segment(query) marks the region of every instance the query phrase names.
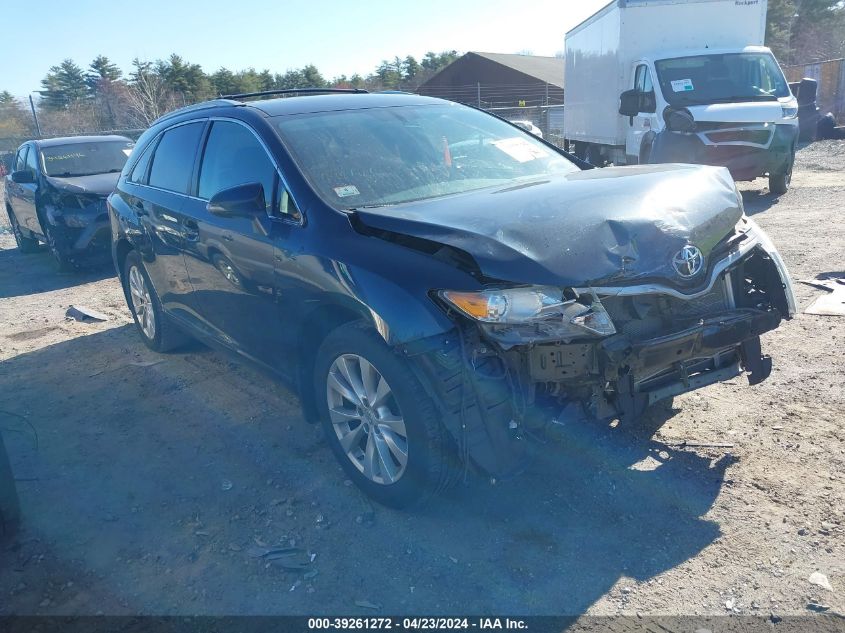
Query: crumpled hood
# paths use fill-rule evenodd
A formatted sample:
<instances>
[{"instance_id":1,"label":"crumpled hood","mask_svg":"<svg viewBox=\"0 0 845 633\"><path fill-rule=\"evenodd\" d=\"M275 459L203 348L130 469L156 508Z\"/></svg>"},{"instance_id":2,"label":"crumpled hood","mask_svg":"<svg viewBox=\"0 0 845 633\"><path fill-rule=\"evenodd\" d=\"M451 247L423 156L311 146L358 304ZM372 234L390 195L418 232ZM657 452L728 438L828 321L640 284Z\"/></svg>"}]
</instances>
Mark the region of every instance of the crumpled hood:
<instances>
[{"instance_id":1,"label":"crumpled hood","mask_svg":"<svg viewBox=\"0 0 845 633\"><path fill-rule=\"evenodd\" d=\"M85 194L103 196L109 195L115 188L120 176L120 173L106 173L86 176L69 177L65 178L57 177L47 177L47 181L54 187L73 194Z\"/></svg>"},{"instance_id":2,"label":"crumpled hood","mask_svg":"<svg viewBox=\"0 0 845 633\"><path fill-rule=\"evenodd\" d=\"M725 168L684 165L646 165L581 171L549 180L398 205L353 211L361 223L372 228L413 236L455 247L472 255L486 278L516 283L564 286L605 285L613 282L660 278L675 284L684 284L671 262L685 244L694 244L704 253L706 265L712 248L735 227L743 212L731 177Z\"/></svg>"}]
</instances>

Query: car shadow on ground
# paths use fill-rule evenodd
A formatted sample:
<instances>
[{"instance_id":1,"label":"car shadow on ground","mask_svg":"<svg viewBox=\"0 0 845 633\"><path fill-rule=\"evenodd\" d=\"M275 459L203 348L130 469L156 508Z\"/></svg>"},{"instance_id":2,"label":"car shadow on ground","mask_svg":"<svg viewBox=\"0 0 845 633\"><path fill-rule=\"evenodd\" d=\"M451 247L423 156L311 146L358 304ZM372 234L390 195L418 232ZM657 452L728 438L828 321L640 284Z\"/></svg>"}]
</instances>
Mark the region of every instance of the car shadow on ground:
<instances>
[{"instance_id":1,"label":"car shadow on ground","mask_svg":"<svg viewBox=\"0 0 845 633\"><path fill-rule=\"evenodd\" d=\"M773 206L779 201L780 197L769 192L768 190L755 189L753 190L742 190L741 193L743 200L744 208L747 215L752 216L766 211Z\"/></svg>"},{"instance_id":2,"label":"car shadow on ground","mask_svg":"<svg viewBox=\"0 0 845 633\"><path fill-rule=\"evenodd\" d=\"M9 613L293 614L373 614L355 603L366 600L387 614L430 613L579 614L607 593L622 606L636 595L636 582L652 582L663 571L682 565L720 537L719 525L705 516L719 494L733 457L682 450L653 439L654 430L673 412L652 416L630 429L576 425L566 428L562 444L532 447L527 473L493 485L478 476L417 510L399 512L372 505L345 478L317 429L302 421L297 399L266 376L205 347L161 356L145 349L130 325L49 346L0 363L0 419L19 486L23 519L17 544L0 552L0 590ZM256 544L294 546L314 555L303 571L290 571L254 554ZM56 590L72 580L74 591Z\"/></svg>"},{"instance_id":3,"label":"car shadow on ground","mask_svg":"<svg viewBox=\"0 0 845 633\"><path fill-rule=\"evenodd\" d=\"M115 276L114 266L109 259L83 265L79 269L69 272L58 272L56 263L46 248L42 246L37 253L23 254L16 248L0 250L0 298L8 298L67 288Z\"/></svg>"}]
</instances>

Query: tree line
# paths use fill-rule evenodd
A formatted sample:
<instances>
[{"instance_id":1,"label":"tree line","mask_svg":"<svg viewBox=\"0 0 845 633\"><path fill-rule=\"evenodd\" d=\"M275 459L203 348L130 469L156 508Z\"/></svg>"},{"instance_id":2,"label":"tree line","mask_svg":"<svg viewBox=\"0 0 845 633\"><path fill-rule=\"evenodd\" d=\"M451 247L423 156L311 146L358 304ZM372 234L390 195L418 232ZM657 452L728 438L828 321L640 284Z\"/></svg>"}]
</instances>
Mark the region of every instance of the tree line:
<instances>
[{"instance_id":1,"label":"tree line","mask_svg":"<svg viewBox=\"0 0 845 633\"><path fill-rule=\"evenodd\" d=\"M225 68L208 73L198 64L187 61L177 54L152 62L134 59L127 75L104 55L99 55L85 68L68 58L50 69L42 80L38 103L39 117L44 134L74 134L93 131L144 128L167 111L219 95L301 87L324 87L412 90L459 56L456 50L428 53L418 60L411 55L382 61L369 75L342 75L328 79L312 64L278 73L251 68L235 71ZM768 0L766 42L783 66L845 57L845 0ZM35 132L28 104L20 102L7 91L0 90L0 138L30 136Z\"/></svg>"},{"instance_id":2,"label":"tree line","mask_svg":"<svg viewBox=\"0 0 845 633\"><path fill-rule=\"evenodd\" d=\"M222 95L295 88L364 88L370 90L397 89L412 90L458 57L460 53L453 51L428 52L419 61L411 55L383 61L370 75L342 75L328 79L312 64L278 73L252 68L236 71L223 67L209 74L198 64L187 61L177 54L151 62L134 59L127 75L105 55L98 55L85 69L70 58L51 67L41 82L37 107L42 132L46 134L75 134L80 132L142 128L170 110ZM28 104L22 103L7 91L0 91L0 138L29 136L35 132Z\"/></svg>"}]
</instances>

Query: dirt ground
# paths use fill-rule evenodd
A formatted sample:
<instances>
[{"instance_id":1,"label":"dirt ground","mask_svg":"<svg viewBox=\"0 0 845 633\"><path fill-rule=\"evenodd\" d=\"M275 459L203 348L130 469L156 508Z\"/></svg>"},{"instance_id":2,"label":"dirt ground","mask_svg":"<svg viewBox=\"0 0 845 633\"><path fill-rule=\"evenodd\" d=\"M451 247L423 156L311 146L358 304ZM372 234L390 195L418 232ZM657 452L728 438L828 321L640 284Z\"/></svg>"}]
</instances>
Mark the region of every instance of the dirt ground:
<instances>
[{"instance_id":1,"label":"dirt ground","mask_svg":"<svg viewBox=\"0 0 845 633\"><path fill-rule=\"evenodd\" d=\"M0 421L18 482L24 520L19 538L0 550L0 615L7 614L608 614L808 614L812 609L845 614L845 388L845 318L802 315L764 338L764 348L775 360L771 379L751 389L743 377L678 398L664 419L649 419L636 428L572 428L563 446L539 446L528 472L513 481L492 483L474 479L421 510L405 514L371 505L345 478L316 429L302 421L296 397L258 372L199 345L163 357L146 350L135 331L112 270L56 275L47 253L20 255L0 210ZM796 280L845 270L845 143L823 142L800 151L792 191L779 198L769 195L763 180L742 185L747 211L772 235ZM69 304L89 306L110 316L105 323L80 323L64 319ZM290 557L259 556L265 546L299 547L302 570L289 570ZM801 311L823 291L795 283ZM828 577L831 590L808 583L816 570ZM693 449L682 442L711 444Z\"/></svg>"}]
</instances>

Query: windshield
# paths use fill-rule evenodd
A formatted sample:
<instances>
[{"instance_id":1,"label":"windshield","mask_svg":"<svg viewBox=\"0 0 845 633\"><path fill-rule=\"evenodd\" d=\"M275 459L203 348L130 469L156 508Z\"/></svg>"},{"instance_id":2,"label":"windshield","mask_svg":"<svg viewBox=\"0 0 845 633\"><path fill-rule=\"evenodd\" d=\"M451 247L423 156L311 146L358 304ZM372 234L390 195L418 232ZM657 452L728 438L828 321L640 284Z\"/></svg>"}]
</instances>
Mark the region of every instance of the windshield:
<instances>
[{"instance_id":1,"label":"windshield","mask_svg":"<svg viewBox=\"0 0 845 633\"><path fill-rule=\"evenodd\" d=\"M770 100L790 96L790 91L782 73L771 53L730 53L703 55L660 60L655 63L659 83L664 97L670 105L675 106L741 101Z\"/></svg>"},{"instance_id":2,"label":"windshield","mask_svg":"<svg viewBox=\"0 0 845 633\"><path fill-rule=\"evenodd\" d=\"M65 177L83 176L106 173L117 173L121 171L130 153L134 143L127 141L98 141L94 142L73 143L42 148L41 153L45 170L46 176Z\"/></svg>"},{"instance_id":3,"label":"windshield","mask_svg":"<svg viewBox=\"0 0 845 633\"><path fill-rule=\"evenodd\" d=\"M324 199L337 208L347 209L371 206L381 206L426 199L529 179L543 178L579 170L574 164L535 138L494 117L474 109L455 105L414 106L326 112L281 118L277 127L283 139L312 185Z\"/></svg>"}]
</instances>

